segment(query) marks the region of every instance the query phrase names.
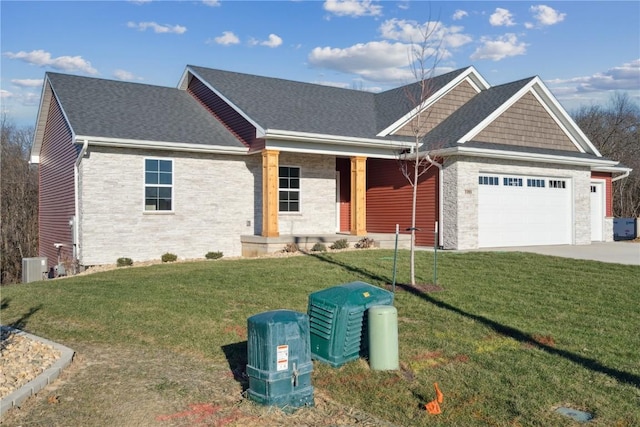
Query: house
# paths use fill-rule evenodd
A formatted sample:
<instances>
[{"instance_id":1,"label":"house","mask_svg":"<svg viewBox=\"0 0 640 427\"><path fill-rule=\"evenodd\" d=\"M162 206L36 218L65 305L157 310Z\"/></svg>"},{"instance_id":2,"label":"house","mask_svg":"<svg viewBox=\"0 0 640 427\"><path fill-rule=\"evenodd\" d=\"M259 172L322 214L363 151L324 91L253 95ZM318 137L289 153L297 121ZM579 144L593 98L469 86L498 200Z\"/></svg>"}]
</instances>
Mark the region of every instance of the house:
<instances>
[{"instance_id":1,"label":"house","mask_svg":"<svg viewBox=\"0 0 640 427\"><path fill-rule=\"evenodd\" d=\"M413 155L415 121L420 117L427 126L418 155L429 154L433 167L420 177L416 244L454 249L551 244L581 244L612 239L612 182L630 173L616 161L604 159L537 76L493 87L471 66L429 79L430 97L420 104L408 102L421 86L416 83L377 94L188 65L176 88L163 87L46 72L31 156L32 162L40 165L40 255L48 257L50 265L63 262L86 266L114 263L119 256L148 261L170 251L184 258L201 258L209 251L221 251L227 256L248 256L281 249L286 242L323 236L365 236L375 233L394 233L398 223L403 234L411 222L411 187L398 168L399 155Z\"/></svg>"}]
</instances>

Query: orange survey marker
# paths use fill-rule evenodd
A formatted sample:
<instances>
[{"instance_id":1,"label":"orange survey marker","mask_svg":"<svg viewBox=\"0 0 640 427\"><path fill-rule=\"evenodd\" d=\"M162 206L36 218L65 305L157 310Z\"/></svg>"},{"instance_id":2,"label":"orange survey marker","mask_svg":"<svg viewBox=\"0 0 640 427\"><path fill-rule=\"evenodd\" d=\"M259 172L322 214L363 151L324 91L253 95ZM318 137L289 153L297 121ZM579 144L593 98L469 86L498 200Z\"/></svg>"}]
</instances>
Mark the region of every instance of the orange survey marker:
<instances>
[{"instance_id":1,"label":"orange survey marker","mask_svg":"<svg viewBox=\"0 0 640 427\"><path fill-rule=\"evenodd\" d=\"M443 394L440 390L437 383L434 383L434 386L436 394L436 399L427 403L425 407L428 412L433 415L441 414L442 412L439 404L443 402L444 398Z\"/></svg>"}]
</instances>

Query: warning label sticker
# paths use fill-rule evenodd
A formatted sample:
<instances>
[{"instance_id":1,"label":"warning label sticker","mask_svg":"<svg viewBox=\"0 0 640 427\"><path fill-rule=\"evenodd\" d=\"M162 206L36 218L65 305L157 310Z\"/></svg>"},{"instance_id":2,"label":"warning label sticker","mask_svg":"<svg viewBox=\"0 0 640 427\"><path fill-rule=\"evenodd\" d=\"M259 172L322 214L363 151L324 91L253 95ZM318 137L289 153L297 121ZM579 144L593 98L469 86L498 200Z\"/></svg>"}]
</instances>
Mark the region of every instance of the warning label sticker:
<instances>
[{"instance_id":1,"label":"warning label sticker","mask_svg":"<svg viewBox=\"0 0 640 427\"><path fill-rule=\"evenodd\" d=\"M288 352L289 348L288 345L281 345L277 346L277 371L284 371L288 369L288 361L289 357Z\"/></svg>"}]
</instances>

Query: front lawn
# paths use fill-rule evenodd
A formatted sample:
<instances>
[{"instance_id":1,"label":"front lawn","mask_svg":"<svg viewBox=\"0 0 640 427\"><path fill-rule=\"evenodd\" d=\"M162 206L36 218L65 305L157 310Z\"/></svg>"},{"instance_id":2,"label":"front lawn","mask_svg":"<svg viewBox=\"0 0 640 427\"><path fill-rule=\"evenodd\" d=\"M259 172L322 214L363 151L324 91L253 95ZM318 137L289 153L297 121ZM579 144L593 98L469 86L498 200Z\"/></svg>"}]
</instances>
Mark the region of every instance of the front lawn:
<instances>
[{"instance_id":1,"label":"front lawn","mask_svg":"<svg viewBox=\"0 0 640 427\"><path fill-rule=\"evenodd\" d=\"M316 390L345 405L401 426L424 425L571 425L571 420L554 412L559 405L587 411L595 416L590 425L640 426L640 267L556 258L524 253L438 253L438 283L444 290L417 294L398 285L394 302L398 310L400 372L371 371L363 359L337 369L315 362L312 380ZM308 294L327 287L358 280L381 286L392 281L393 252L384 250L363 250L279 258L209 261L124 268L96 274L2 288L2 324L13 324L34 334L68 345L129 346L171 352L233 370L242 365L246 349L246 319L253 314L283 308L306 312ZM433 252L418 252L418 274L420 282L432 282ZM433 384L437 382L444 395L443 414L435 416L425 413L424 404L434 398ZM400 252L398 282L408 280L408 252Z\"/></svg>"}]
</instances>

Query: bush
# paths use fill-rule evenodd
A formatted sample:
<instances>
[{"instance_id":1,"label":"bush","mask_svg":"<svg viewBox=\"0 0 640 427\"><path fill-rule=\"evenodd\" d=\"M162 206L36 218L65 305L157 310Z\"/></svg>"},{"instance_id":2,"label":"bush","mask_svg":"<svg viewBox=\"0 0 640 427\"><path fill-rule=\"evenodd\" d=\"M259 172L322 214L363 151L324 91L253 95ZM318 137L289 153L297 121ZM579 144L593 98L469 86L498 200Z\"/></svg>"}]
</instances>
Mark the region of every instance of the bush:
<instances>
[{"instance_id":1,"label":"bush","mask_svg":"<svg viewBox=\"0 0 640 427\"><path fill-rule=\"evenodd\" d=\"M326 252L327 250L326 245L322 244L324 243L316 242L318 243L315 243L311 250L313 252Z\"/></svg>"},{"instance_id":2,"label":"bush","mask_svg":"<svg viewBox=\"0 0 640 427\"><path fill-rule=\"evenodd\" d=\"M355 244L355 248L363 249L370 248L374 247L374 239L366 237L364 237Z\"/></svg>"},{"instance_id":3,"label":"bush","mask_svg":"<svg viewBox=\"0 0 640 427\"><path fill-rule=\"evenodd\" d=\"M344 249L349 247L349 244L347 240L345 239L340 239L333 243L330 247L332 249Z\"/></svg>"},{"instance_id":4,"label":"bush","mask_svg":"<svg viewBox=\"0 0 640 427\"><path fill-rule=\"evenodd\" d=\"M129 266L133 265L133 262L131 258L123 257L117 259L117 267L122 267Z\"/></svg>"},{"instance_id":5,"label":"bush","mask_svg":"<svg viewBox=\"0 0 640 427\"><path fill-rule=\"evenodd\" d=\"M205 258L210 260L219 259L223 257L223 253L219 251L215 252L214 252L211 251L206 254L205 253Z\"/></svg>"},{"instance_id":6,"label":"bush","mask_svg":"<svg viewBox=\"0 0 640 427\"><path fill-rule=\"evenodd\" d=\"M290 243L286 244L283 250L283 252L288 253L293 253L298 252L299 249L297 244L295 243Z\"/></svg>"},{"instance_id":7,"label":"bush","mask_svg":"<svg viewBox=\"0 0 640 427\"><path fill-rule=\"evenodd\" d=\"M170 253L166 253L162 255L161 259L163 263L168 262L175 262L177 259L177 255Z\"/></svg>"}]
</instances>

